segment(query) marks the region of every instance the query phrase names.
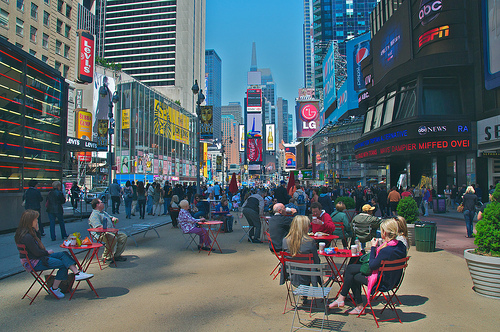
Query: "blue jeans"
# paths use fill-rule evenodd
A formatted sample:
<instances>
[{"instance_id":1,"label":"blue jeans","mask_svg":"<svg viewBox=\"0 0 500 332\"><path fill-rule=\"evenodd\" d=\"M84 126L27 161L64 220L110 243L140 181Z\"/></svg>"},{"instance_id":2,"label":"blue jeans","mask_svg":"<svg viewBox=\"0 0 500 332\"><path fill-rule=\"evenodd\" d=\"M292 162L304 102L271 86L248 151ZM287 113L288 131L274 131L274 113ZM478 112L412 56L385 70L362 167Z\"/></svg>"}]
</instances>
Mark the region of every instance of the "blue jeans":
<instances>
[{"instance_id":1,"label":"blue jeans","mask_svg":"<svg viewBox=\"0 0 500 332\"><path fill-rule=\"evenodd\" d=\"M146 209L148 214L152 214L153 212L153 197L151 196L147 196L147 209Z\"/></svg>"},{"instance_id":2,"label":"blue jeans","mask_svg":"<svg viewBox=\"0 0 500 332\"><path fill-rule=\"evenodd\" d=\"M473 220L475 213L475 211L465 210L463 214L464 214L464 217L466 225L467 235L468 237L472 237L473 233Z\"/></svg>"},{"instance_id":3,"label":"blue jeans","mask_svg":"<svg viewBox=\"0 0 500 332\"><path fill-rule=\"evenodd\" d=\"M55 224L56 218L58 219L62 238L64 239L68 237L67 233L66 232L64 219L62 213L48 213L48 215L50 222L50 232L51 238L54 242L56 239L55 228Z\"/></svg>"},{"instance_id":4,"label":"blue jeans","mask_svg":"<svg viewBox=\"0 0 500 332\"><path fill-rule=\"evenodd\" d=\"M165 197L164 200L164 214L169 214L169 208L171 201L171 197Z\"/></svg>"},{"instance_id":5,"label":"blue jeans","mask_svg":"<svg viewBox=\"0 0 500 332\"><path fill-rule=\"evenodd\" d=\"M132 198L126 198L124 199L125 205L125 209L126 217L129 218L131 217L131 210L132 202Z\"/></svg>"},{"instance_id":6,"label":"blue jeans","mask_svg":"<svg viewBox=\"0 0 500 332\"><path fill-rule=\"evenodd\" d=\"M59 269L55 277L56 280L66 280L68 276L68 269L71 265L75 265L75 262L68 252L56 252L49 255L48 260L46 265L40 260L34 268L35 271L54 269L56 268Z\"/></svg>"},{"instance_id":7,"label":"blue jeans","mask_svg":"<svg viewBox=\"0 0 500 332\"><path fill-rule=\"evenodd\" d=\"M144 219L145 211L146 200L138 200L138 207L140 215L141 218Z\"/></svg>"},{"instance_id":8,"label":"blue jeans","mask_svg":"<svg viewBox=\"0 0 500 332\"><path fill-rule=\"evenodd\" d=\"M205 212L203 211L198 211L200 212L196 212L193 217L196 219L198 219L202 217L205 217Z\"/></svg>"}]
</instances>

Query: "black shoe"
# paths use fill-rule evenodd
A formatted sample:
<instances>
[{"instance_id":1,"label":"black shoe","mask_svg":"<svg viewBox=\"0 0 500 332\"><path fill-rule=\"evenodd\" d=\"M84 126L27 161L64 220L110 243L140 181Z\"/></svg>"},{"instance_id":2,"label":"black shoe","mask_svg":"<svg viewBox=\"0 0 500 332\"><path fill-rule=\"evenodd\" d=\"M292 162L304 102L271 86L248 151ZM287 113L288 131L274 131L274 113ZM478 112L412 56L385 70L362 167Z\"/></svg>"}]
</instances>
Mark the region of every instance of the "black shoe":
<instances>
[{"instance_id":1,"label":"black shoe","mask_svg":"<svg viewBox=\"0 0 500 332\"><path fill-rule=\"evenodd\" d=\"M41 237L45 237L46 235L47 234L43 233L42 232Z\"/></svg>"},{"instance_id":2,"label":"black shoe","mask_svg":"<svg viewBox=\"0 0 500 332\"><path fill-rule=\"evenodd\" d=\"M252 243L264 243L258 239L254 239L253 238Z\"/></svg>"},{"instance_id":3,"label":"black shoe","mask_svg":"<svg viewBox=\"0 0 500 332\"><path fill-rule=\"evenodd\" d=\"M56 241L55 237L54 239L51 239L51 241Z\"/></svg>"},{"instance_id":4,"label":"black shoe","mask_svg":"<svg viewBox=\"0 0 500 332\"><path fill-rule=\"evenodd\" d=\"M252 242L252 241L249 237L248 242Z\"/></svg>"},{"instance_id":5,"label":"black shoe","mask_svg":"<svg viewBox=\"0 0 500 332\"><path fill-rule=\"evenodd\" d=\"M216 249L208 247L205 246L201 248L202 250L207 251L213 251Z\"/></svg>"},{"instance_id":6,"label":"black shoe","mask_svg":"<svg viewBox=\"0 0 500 332\"><path fill-rule=\"evenodd\" d=\"M121 256L117 256L119 257L114 257L114 260L117 261L126 261L127 259L128 258Z\"/></svg>"}]
</instances>

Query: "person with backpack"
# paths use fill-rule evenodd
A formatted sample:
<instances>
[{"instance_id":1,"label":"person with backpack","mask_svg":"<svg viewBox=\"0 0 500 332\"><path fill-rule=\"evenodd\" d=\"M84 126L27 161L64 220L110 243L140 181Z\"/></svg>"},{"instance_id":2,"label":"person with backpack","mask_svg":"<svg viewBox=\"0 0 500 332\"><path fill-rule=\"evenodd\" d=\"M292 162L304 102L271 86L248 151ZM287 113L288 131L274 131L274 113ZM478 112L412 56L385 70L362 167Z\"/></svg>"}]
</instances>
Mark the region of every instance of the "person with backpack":
<instances>
[{"instance_id":1,"label":"person with backpack","mask_svg":"<svg viewBox=\"0 0 500 332\"><path fill-rule=\"evenodd\" d=\"M335 209L332 200L328 194L328 188L326 187L322 187L321 189L321 193L318 198L318 202L322 205L323 209L331 216Z\"/></svg>"},{"instance_id":2,"label":"person with backpack","mask_svg":"<svg viewBox=\"0 0 500 332\"><path fill-rule=\"evenodd\" d=\"M297 206L299 215L305 215L306 211L306 207L308 199L307 195L304 191L302 186L299 184L297 184L296 187L297 188L292 197L295 199L295 203Z\"/></svg>"}]
</instances>

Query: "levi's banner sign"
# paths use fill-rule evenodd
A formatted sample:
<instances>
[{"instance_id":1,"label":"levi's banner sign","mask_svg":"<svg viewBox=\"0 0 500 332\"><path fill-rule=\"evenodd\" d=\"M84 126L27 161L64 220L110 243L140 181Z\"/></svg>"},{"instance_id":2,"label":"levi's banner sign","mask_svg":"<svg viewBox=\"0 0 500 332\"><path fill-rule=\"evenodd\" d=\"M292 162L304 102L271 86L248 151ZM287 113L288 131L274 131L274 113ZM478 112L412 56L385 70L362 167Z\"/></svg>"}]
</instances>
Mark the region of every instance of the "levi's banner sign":
<instances>
[{"instance_id":1,"label":"levi's banner sign","mask_svg":"<svg viewBox=\"0 0 500 332\"><path fill-rule=\"evenodd\" d=\"M83 30L78 30L78 43L79 47L78 51L79 56L78 63L78 73L77 77L79 81L88 83L92 83L93 79L94 71L94 55L95 51L94 36L88 32Z\"/></svg>"}]
</instances>

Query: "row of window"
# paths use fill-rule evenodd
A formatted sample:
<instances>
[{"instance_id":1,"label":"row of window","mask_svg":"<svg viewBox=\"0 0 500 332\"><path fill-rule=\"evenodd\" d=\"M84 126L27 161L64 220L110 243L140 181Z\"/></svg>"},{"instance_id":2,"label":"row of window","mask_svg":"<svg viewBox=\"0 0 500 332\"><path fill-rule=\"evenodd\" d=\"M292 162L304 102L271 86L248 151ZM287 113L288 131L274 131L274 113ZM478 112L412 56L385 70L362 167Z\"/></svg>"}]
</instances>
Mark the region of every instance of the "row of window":
<instances>
[{"instance_id":1,"label":"row of window","mask_svg":"<svg viewBox=\"0 0 500 332\"><path fill-rule=\"evenodd\" d=\"M167 27L151 29L141 29L140 33L141 35L146 34L154 34L159 35L163 33L167 33L171 32L168 36L167 38L175 38L175 34L176 28L175 26L171 26ZM129 29L127 30L122 30L114 32L110 31L106 31L106 38L115 37L121 37L125 38L126 36L130 36L135 39L137 34L138 36L138 32L137 29Z\"/></svg>"},{"instance_id":2,"label":"row of window","mask_svg":"<svg viewBox=\"0 0 500 332\"><path fill-rule=\"evenodd\" d=\"M61 20L57 19L56 22L56 30L59 34L63 35L67 38L70 38L71 26L64 24ZM0 9L0 26L8 28L9 20L9 12L5 11L4 9ZM24 36L24 22L21 18L16 18L16 34L22 37ZM43 23L46 27L50 27L50 15L48 12L44 11ZM30 32L30 37L31 41L36 42L36 36L37 28L31 25ZM63 24L64 26L64 34L63 31Z\"/></svg>"},{"instance_id":3,"label":"row of window","mask_svg":"<svg viewBox=\"0 0 500 332\"><path fill-rule=\"evenodd\" d=\"M71 14L72 8L69 4L66 4L66 9L65 13L63 10L64 6L64 1L62 0L56 0L58 1L57 5L57 9L60 13L65 14L67 18L71 18ZM31 3L31 16L34 20L38 18L38 5L32 2ZM24 0L17 0L16 6L18 10L24 12L24 8L25 2ZM50 0L44 0L44 3L48 5L50 4Z\"/></svg>"}]
</instances>

